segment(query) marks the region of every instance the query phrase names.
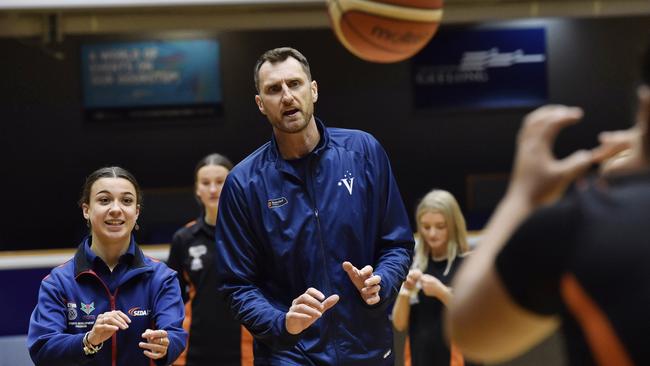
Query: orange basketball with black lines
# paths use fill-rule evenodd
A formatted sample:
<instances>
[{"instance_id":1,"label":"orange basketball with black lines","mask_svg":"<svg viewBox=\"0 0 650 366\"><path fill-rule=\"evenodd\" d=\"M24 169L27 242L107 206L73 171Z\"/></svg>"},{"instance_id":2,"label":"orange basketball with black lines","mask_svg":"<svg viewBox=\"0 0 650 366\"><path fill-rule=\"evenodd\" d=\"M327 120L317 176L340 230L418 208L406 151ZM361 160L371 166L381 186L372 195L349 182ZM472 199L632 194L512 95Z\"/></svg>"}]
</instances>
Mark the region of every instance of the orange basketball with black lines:
<instances>
[{"instance_id":1,"label":"orange basketball with black lines","mask_svg":"<svg viewBox=\"0 0 650 366\"><path fill-rule=\"evenodd\" d=\"M442 18L443 0L328 0L328 9L333 29L338 39L350 52L367 61L382 63L390 63L404 60L412 56L425 46L435 34Z\"/></svg>"}]
</instances>

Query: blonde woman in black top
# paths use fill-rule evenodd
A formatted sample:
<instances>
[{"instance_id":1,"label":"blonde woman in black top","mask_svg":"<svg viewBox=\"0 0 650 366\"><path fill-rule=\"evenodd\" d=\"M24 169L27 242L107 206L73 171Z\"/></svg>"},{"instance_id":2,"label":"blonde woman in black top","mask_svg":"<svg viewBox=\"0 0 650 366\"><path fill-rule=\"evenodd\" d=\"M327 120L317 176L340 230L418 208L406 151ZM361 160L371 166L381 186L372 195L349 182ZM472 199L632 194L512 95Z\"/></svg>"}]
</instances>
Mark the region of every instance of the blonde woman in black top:
<instances>
[{"instance_id":1,"label":"blonde woman in black top","mask_svg":"<svg viewBox=\"0 0 650 366\"><path fill-rule=\"evenodd\" d=\"M462 356L455 348L451 350L443 335L442 313L452 297L451 280L464 257L469 251L465 221L455 198L447 191L435 189L424 196L418 205L416 211L417 232L415 236L415 252L412 267L400 291L392 312L393 323L396 330L401 331L408 329L411 349L411 361L413 366L462 365Z\"/></svg>"}]
</instances>

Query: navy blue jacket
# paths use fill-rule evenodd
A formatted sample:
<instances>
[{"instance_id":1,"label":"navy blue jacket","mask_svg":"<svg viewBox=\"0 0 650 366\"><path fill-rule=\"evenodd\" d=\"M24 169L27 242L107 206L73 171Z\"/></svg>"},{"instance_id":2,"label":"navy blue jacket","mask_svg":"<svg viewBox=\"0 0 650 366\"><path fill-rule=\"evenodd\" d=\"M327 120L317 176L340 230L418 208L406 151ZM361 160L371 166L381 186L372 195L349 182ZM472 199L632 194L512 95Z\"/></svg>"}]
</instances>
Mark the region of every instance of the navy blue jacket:
<instances>
[{"instance_id":1,"label":"navy blue jacket","mask_svg":"<svg viewBox=\"0 0 650 366\"><path fill-rule=\"evenodd\" d=\"M89 238L85 238L79 247L73 259L55 268L43 280L39 291L38 302L31 316L27 342L31 357L36 365L118 365L141 366L150 365L151 360L143 354L143 350L138 346L138 342L147 342L141 336L146 329L163 329L167 331L170 342L166 358L154 362L158 365L169 364L178 357L185 347L187 334L182 328L184 309L176 272L157 260L145 256L132 239L126 254L121 258L127 266L118 282L111 286L103 281L96 271L96 263L90 262ZM101 350L96 355L86 356L83 351L82 340L85 333L91 330L98 315L111 310L120 310L129 316L131 322L127 330L119 330L109 339L104 342ZM116 287L112 292L109 287Z\"/></svg>"},{"instance_id":2,"label":"navy blue jacket","mask_svg":"<svg viewBox=\"0 0 650 366\"><path fill-rule=\"evenodd\" d=\"M303 161L303 170L283 160L273 139L237 165L228 176L221 194L216 232L219 292L226 296L235 315L255 336L255 364L338 365L392 365L392 329L387 315L410 265L413 239L406 212L384 150L372 136L362 131L327 128L317 121L321 138L317 146ZM294 337L285 330L285 316L293 299L305 292L311 286L327 295L338 294L341 300L309 328ZM372 264L375 274L381 277L380 304L367 306L341 266L346 259L359 269Z\"/></svg>"}]
</instances>

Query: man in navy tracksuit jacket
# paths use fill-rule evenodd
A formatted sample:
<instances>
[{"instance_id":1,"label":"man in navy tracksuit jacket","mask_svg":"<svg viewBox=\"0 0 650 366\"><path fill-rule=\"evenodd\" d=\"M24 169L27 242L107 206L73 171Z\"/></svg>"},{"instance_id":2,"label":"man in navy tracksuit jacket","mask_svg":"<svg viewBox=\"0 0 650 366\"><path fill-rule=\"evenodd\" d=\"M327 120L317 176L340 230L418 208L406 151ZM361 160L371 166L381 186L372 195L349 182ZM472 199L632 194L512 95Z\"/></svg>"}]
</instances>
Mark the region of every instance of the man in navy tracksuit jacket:
<instances>
[{"instance_id":1,"label":"man in navy tracksuit jacket","mask_svg":"<svg viewBox=\"0 0 650 366\"><path fill-rule=\"evenodd\" d=\"M220 292L226 297L235 315L255 336L255 365L392 365L392 331L388 313L400 286L408 271L413 244L408 218L385 152L373 136L361 131L327 128L313 117L313 103L317 98L316 82L312 81L306 59L297 50L282 48L269 51L261 57L256 69L257 102L261 112L267 116L273 127L273 138L234 168L228 176L220 198L217 226L217 266Z\"/></svg>"},{"instance_id":2,"label":"man in navy tracksuit jacket","mask_svg":"<svg viewBox=\"0 0 650 366\"><path fill-rule=\"evenodd\" d=\"M32 360L38 365L151 365L151 361L158 365L167 365L177 358L184 349L187 335L182 328L184 309L176 273L163 263L145 256L132 239L127 251L119 261L124 264L114 282L104 281L108 278L100 274L108 269L91 250L88 236L80 245L73 259L56 268L42 281L37 304L31 316L27 342ZM88 356L84 354L82 339L85 333L91 330L98 315L113 310L120 310L127 314L131 322L128 329L117 331L110 340L105 341L98 353ZM166 358L152 360L145 356L138 344L144 340L140 335L147 329L166 329L169 342Z\"/></svg>"}]
</instances>

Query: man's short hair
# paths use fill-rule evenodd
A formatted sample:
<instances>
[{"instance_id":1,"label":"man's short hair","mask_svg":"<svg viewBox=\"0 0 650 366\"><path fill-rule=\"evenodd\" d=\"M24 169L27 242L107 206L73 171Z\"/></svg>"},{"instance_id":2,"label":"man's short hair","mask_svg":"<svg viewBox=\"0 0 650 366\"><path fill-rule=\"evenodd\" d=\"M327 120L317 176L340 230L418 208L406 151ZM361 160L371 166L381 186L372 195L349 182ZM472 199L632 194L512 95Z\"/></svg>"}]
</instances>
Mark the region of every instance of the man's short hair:
<instances>
[{"instance_id":1,"label":"man's short hair","mask_svg":"<svg viewBox=\"0 0 650 366\"><path fill-rule=\"evenodd\" d=\"M262 65L267 61L273 64L284 61L290 57L292 57L300 62L304 71L307 76L309 81L311 81L311 76L310 67L306 57L297 50L290 47L281 47L266 51L265 53L260 56L255 65L254 70L254 81L256 90L259 94L259 71Z\"/></svg>"}]
</instances>

